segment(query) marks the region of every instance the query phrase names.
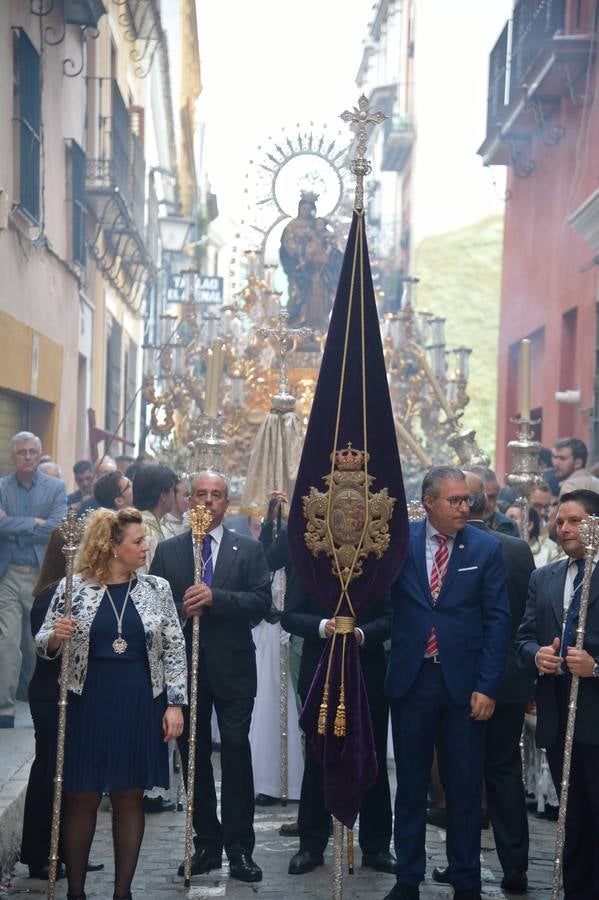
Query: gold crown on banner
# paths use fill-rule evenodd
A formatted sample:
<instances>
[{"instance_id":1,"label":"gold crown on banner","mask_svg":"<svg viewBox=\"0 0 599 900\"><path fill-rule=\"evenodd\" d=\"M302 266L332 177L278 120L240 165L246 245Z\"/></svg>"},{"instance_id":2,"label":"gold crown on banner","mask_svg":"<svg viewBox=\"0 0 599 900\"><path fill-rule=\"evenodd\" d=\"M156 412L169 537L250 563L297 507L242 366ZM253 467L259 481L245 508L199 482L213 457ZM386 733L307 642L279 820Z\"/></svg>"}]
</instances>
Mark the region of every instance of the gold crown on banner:
<instances>
[{"instance_id":1,"label":"gold crown on banner","mask_svg":"<svg viewBox=\"0 0 599 900\"><path fill-rule=\"evenodd\" d=\"M364 469L366 461L370 458L366 451L355 449L349 441L347 447L340 450L335 451L331 456L336 468L340 471L358 471Z\"/></svg>"}]
</instances>

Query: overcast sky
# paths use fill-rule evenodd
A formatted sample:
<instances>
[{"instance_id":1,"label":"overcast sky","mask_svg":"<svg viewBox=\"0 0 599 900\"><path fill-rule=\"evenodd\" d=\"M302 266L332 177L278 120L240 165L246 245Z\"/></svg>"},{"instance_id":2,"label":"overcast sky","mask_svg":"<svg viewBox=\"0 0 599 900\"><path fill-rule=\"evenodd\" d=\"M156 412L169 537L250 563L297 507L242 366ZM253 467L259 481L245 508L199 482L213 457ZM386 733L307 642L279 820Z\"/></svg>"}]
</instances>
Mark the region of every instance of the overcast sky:
<instances>
[{"instance_id":1,"label":"overcast sky","mask_svg":"<svg viewBox=\"0 0 599 900\"><path fill-rule=\"evenodd\" d=\"M335 129L341 125L338 115L358 100L355 80L372 11L372 0L234 0L196 0L204 87L199 102L200 117L207 125L207 168L224 217L242 218L245 176L258 144L267 145L269 135L277 134L282 126L312 122ZM488 55L512 7L510 0L419 0L416 50L419 105L417 111L422 157L414 202L417 237L458 227L501 209L487 171L483 173L476 149L484 137Z\"/></svg>"}]
</instances>

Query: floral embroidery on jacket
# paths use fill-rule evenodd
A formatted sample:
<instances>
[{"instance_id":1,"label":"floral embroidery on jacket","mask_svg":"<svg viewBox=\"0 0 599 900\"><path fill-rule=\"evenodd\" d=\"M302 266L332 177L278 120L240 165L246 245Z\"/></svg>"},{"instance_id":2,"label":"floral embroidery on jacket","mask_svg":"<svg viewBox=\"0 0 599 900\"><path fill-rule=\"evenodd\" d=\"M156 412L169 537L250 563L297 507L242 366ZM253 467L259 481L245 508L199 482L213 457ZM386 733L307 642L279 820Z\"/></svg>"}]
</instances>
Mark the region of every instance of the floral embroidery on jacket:
<instances>
[{"instance_id":1,"label":"floral embroidery on jacket","mask_svg":"<svg viewBox=\"0 0 599 900\"><path fill-rule=\"evenodd\" d=\"M130 595L144 626L153 698L158 697L166 687L168 705L187 705L187 666L184 639L169 584L164 578L137 573L138 582ZM76 621L76 630L71 642L68 673L68 690L81 695L86 680L89 652L90 629L105 591L105 586L73 576L73 589L72 613ZM43 624L35 638L38 655L48 659L47 644L56 620L64 616L64 607L66 579L62 579L57 588L51 602ZM58 653L63 649L61 643Z\"/></svg>"}]
</instances>

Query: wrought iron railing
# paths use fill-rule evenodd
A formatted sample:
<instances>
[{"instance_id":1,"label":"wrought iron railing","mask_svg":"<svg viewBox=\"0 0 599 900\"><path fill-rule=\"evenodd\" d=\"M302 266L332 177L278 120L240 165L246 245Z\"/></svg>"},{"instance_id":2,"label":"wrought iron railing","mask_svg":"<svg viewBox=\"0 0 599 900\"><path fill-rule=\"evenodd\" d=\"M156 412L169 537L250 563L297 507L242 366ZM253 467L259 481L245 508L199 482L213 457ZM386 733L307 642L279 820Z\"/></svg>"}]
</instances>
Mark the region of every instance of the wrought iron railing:
<instances>
[{"instance_id":1,"label":"wrought iron railing","mask_svg":"<svg viewBox=\"0 0 599 900\"><path fill-rule=\"evenodd\" d=\"M104 138L101 143L104 153L98 158L87 159L86 178L88 189L118 191L127 204L135 226L140 235L144 235L145 209L145 160L140 136L134 133L131 115L126 106L117 83L113 79L110 94L111 102L110 117L105 116L102 110L99 117Z\"/></svg>"},{"instance_id":2,"label":"wrought iron railing","mask_svg":"<svg viewBox=\"0 0 599 900\"><path fill-rule=\"evenodd\" d=\"M487 105L487 134L491 133L502 122L505 108L506 89L508 66L508 43L509 23L506 24L490 55L489 66L488 94Z\"/></svg>"},{"instance_id":3,"label":"wrought iron railing","mask_svg":"<svg viewBox=\"0 0 599 900\"><path fill-rule=\"evenodd\" d=\"M513 11L511 66L509 98L511 102L515 99L526 80L526 74L548 41L558 32L565 30L565 18L566 0L519 0Z\"/></svg>"}]
</instances>

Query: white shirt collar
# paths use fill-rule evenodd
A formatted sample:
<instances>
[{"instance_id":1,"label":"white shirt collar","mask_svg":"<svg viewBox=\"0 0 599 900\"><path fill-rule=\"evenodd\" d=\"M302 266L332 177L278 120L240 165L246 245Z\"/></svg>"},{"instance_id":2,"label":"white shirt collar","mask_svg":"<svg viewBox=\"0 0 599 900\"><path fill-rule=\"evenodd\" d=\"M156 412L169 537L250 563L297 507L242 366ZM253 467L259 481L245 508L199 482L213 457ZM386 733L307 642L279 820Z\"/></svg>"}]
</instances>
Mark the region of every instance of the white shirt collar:
<instances>
[{"instance_id":1,"label":"white shirt collar","mask_svg":"<svg viewBox=\"0 0 599 900\"><path fill-rule=\"evenodd\" d=\"M209 532L208 532L216 543L218 546L221 543L224 531L223 524L221 523Z\"/></svg>"},{"instance_id":2,"label":"white shirt collar","mask_svg":"<svg viewBox=\"0 0 599 900\"><path fill-rule=\"evenodd\" d=\"M568 570L575 568L578 561L579 560L574 558L568 557ZM599 551L595 556L593 560L593 568L599 560ZM584 562L584 557L582 557L582 558Z\"/></svg>"}]
</instances>

